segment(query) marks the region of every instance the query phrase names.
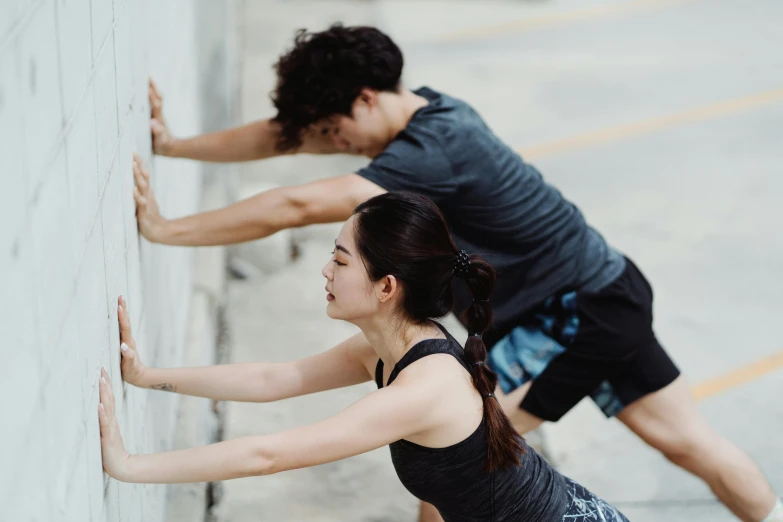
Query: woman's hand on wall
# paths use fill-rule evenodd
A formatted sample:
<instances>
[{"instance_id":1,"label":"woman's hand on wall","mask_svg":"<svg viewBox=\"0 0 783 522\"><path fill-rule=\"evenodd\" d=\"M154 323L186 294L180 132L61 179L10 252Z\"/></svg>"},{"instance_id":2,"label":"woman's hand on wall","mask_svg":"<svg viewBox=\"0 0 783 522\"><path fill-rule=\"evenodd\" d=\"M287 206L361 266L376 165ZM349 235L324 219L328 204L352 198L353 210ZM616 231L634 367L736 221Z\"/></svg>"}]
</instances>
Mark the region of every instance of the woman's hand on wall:
<instances>
[{"instance_id":1,"label":"woman's hand on wall","mask_svg":"<svg viewBox=\"0 0 783 522\"><path fill-rule=\"evenodd\" d=\"M99 384L100 394L100 401L98 409L101 441L103 468L108 475L123 481L127 471L130 456L125 449L115 411L115 402L111 387L111 383L107 372L102 368Z\"/></svg>"},{"instance_id":2,"label":"woman's hand on wall","mask_svg":"<svg viewBox=\"0 0 783 522\"><path fill-rule=\"evenodd\" d=\"M143 378L147 369L140 359L137 349L135 339L133 338L129 315L127 309L127 304L124 298L120 296L118 307L118 316L120 333L121 363L122 378L126 382L139 387L145 387L143 383Z\"/></svg>"}]
</instances>

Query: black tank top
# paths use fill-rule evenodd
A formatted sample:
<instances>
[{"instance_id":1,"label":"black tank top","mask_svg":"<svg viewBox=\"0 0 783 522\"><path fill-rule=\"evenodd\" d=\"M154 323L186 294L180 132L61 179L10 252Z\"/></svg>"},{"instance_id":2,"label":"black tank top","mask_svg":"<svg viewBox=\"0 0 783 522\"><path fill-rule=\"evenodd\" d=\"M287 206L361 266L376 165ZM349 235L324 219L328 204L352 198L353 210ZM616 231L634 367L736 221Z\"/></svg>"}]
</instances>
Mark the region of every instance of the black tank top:
<instances>
[{"instance_id":1,"label":"black tank top","mask_svg":"<svg viewBox=\"0 0 783 522\"><path fill-rule=\"evenodd\" d=\"M526 453L520 457L521 464L488 474L485 470L487 450L487 432L483 421L469 437L454 445L443 448L429 448L402 439L390 445L392 461L401 483L416 497L432 504L438 509L445 522L542 522L561 521L568 507L567 487L563 477L523 442ZM449 339L429 339L420 342L410 349L394 367L386 385L390 385L405 367L428 355L446 353L452 355L469 371L461 346L441 327ZM379 360L376 367L376 385L383 387L383 362Z\"/></svg>"}]
</instances>

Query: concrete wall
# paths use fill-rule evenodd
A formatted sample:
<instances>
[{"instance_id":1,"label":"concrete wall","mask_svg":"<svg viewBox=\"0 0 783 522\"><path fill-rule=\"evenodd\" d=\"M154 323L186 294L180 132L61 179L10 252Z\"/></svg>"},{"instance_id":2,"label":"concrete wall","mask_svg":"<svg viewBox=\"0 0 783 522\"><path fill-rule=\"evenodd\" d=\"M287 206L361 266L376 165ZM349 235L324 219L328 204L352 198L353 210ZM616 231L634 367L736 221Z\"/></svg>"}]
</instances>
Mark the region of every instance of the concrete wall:
<instances>
[{"instance_id":1,"label":"concrete wall","mask_svg":"<svg viewBox=\"0 0 783 522\"><path fill-rule=\"evenodd\" d=\"M97 375L103 365L112 377L126 449L135 453L170 449L177 420L178 396L124 386L120 377L116 298L125 294L143 359L150 366L172 366L195 359L187 350L196 250L152 245L138 238L132 195L131 155L137 150L151 166L154 187L164 214L170 217L195 212L201 203L202 167L193 162L151 158L147 77L153 76L165 94L165 110L174 134L187 135L200 131L206 120L214 127L232 115L230 92L234 89L231 55L233 3L202 0L0 0L0 317L0 394L3 398L0 426L0 500L3 520L26 521L155 521L164 519L167 489L162 486L121 484L102 473L97 415ZM198 361L210 358L210 343L200 343ZM201 91L205 77L216 78Z\"/></svg>"}]
</instances>

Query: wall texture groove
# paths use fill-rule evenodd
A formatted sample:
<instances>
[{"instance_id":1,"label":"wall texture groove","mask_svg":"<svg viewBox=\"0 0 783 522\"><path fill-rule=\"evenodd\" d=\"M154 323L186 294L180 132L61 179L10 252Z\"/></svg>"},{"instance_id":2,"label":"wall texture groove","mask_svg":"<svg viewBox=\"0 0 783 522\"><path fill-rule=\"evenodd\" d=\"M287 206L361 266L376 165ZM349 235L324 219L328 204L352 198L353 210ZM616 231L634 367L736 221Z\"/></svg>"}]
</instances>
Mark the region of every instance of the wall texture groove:
<instances>
[{"instance_id":1,"label":"wall texture groove","mask_svg":"<svg viewBox=\"0 0 783 522\"><path fill-rule=\"evenodd\" d=\"M152 452L172 448L180 401L176 395L137 389L120 381L116 297L125 294L142 356L148 365L173 366L189 361L209 362L211 343L200 343L196 357L191 352L194 291L197 250L153 245L138 237L132 193L132 154L137 151L150 167L160 206L169 218L194 212L201 207L205 179L211 191L226 180L217 167L150 156L148 77L153 76L165 94L165 113L176 135L188 135L231 122L234 111L233 2L125 0L0 0L0 170L4 187L0 191L0 389L3 419L0 423L0 501L4 507L3 521L164 521L168 488L163 486L120 484L102 473L97 415L97 371L104 366L111 375L126 447L133 452Z\"/></svg>"}]
</instances>

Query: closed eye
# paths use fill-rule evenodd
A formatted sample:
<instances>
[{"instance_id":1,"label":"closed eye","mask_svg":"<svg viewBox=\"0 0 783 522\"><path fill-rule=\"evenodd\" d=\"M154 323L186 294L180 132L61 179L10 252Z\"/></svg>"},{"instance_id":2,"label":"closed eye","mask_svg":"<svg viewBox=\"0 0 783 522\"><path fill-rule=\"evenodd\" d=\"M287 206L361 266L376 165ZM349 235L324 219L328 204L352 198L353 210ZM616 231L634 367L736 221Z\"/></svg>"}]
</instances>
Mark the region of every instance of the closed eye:
<instances>
[{"instance_id":1,"label":"closed eye","mask_svg":"<svg viewBox=\"0 0 783 522\"><path fill-rule=\"evenodd\" d=\"M336 258L333 260L336 265L341 266L345 266L346 264L339 261ZM335 253L335 251L332 251L331 254L334 255Z\"/></svg>"}]
</instances>

